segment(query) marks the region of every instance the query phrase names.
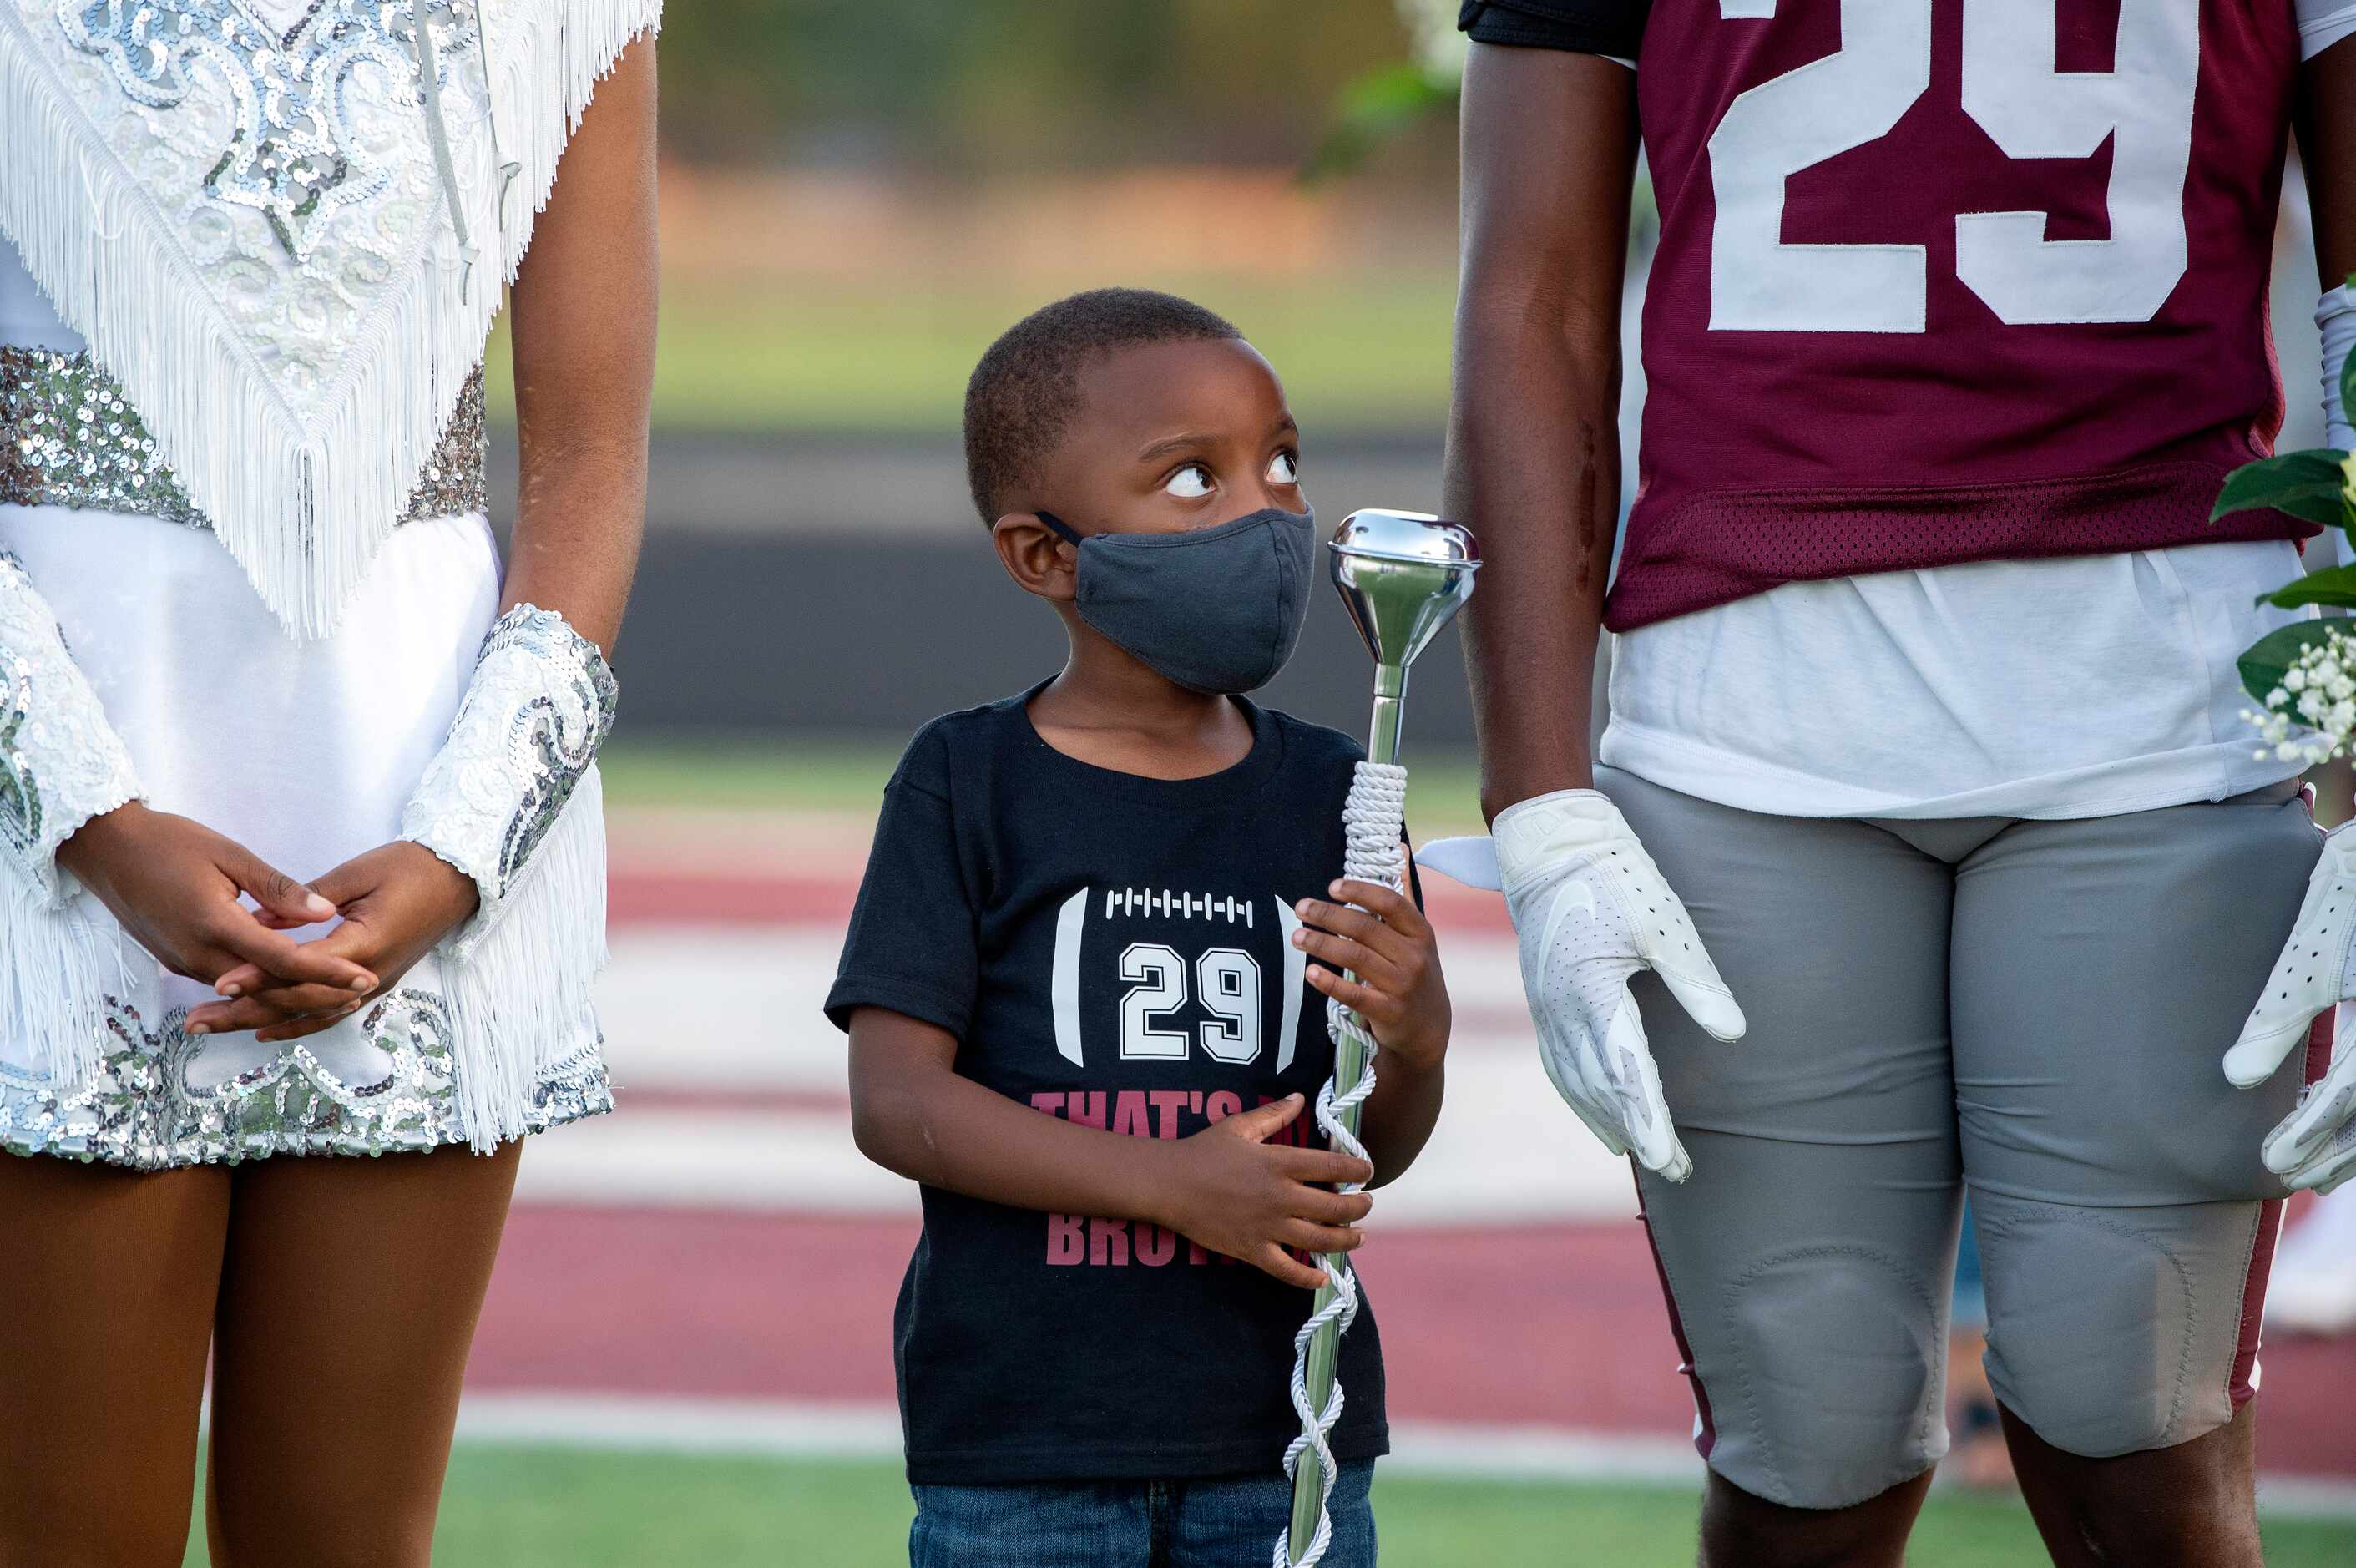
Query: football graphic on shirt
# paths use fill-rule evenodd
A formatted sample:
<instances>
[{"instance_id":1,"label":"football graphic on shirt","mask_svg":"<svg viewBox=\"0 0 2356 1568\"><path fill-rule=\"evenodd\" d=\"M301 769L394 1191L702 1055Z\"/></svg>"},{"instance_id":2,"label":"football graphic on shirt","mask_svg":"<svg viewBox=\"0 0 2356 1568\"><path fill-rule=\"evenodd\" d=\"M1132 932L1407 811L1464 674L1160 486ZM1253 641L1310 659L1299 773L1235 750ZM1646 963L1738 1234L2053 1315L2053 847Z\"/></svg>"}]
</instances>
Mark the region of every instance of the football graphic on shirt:
<instances>
[{"instance_id":1,"label":"football graphic on shirt","mask_svg":"<svg viewBox=\"0 0 2356 1568\"><path fill-rule=\"evenodd\" d=\"M1070 895L1058 910L1051 988L1056 1050L1075 1066L1087 1066L1090 1050L1131 1061L1208 1061L1240 1067L1260 1061L1273 1024L1276 1072L1292 1062L1305 984L1306 957L1290 940L1300 922L1283 899L1271 896L1168 887L1091 886Z\"/></svg>"}]
</instances>

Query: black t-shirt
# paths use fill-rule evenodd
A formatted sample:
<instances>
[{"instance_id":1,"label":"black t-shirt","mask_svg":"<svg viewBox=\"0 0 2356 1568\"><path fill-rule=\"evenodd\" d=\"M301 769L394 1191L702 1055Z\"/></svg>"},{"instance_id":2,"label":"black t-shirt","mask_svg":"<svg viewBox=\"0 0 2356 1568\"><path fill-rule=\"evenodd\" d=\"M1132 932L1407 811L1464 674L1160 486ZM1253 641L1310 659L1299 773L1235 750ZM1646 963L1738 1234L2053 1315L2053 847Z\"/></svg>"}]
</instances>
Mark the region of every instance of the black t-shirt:
<instances>
[{"instance_id":1,"label":"black t-shirt","mask_svg":"<svg viewBox=\"0 0 2356 1568\"><path fill-rule=\"evenodd\" d=\"M1461 0L1459 27L1477 41L1599 54L1629 60L1636 59L1652 0Z\"/></svg>"},{"instance_id":2,"label":"black t-shirt","mask_svg":"<svg viewBox=\"0 0 2356 1568\"><path fill-rule=\"evenodd\" d=\"M1025 712L1031 693L936 719L916 735L890 783L827 1014L843 1028L858 1006L887 1008L956 1034L958 1072L1044 1113L1138 1136L1187 1137L1224 1116L1298 1091L1312 1098L1333 1067L1323 1007L1289 939L1294 901L1323 892L1344 864L1340 812L1361 747L1342 734L1247 703L1255 740L1243 761L1204 779L1162 781L1093 767L1046 746ZM1311 1294L1148 1224L1018 1209L924 1187L924 1229L895 1307L895 1355L910 1479L921 1485L1200 1477L1275 1470L1298 1425L1288 1397L1294 1334L1312 1305ZM1363 1306L1341 1349L1345 1410L1331 1442L1344 1459L1387 1450L1382 1367L1374 1316ZM1322 1145L1308 1110L1286 1134Z\"/></svg>"}]
</instances>

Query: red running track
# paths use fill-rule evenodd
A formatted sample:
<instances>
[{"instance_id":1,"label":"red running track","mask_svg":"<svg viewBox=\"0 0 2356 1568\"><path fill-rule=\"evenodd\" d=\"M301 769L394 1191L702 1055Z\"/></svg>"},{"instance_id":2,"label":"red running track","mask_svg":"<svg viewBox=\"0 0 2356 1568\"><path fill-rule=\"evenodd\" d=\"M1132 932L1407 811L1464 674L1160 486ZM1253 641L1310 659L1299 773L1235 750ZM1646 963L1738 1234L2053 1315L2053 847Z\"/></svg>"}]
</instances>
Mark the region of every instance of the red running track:
<instances>
[{"instance_id":1,"label":"red running track","mask_svg":"<svg viewBox=\"0 0 2356 1568\"><path fill-rule=\"evenodd\" d=\"M527 1206L513 1213L469 1373L476 1389L888 1403L894 1396L889 1336L892 1307L916 1228L910 1222L733 1213ZM1365 1268L1383 1320L1392 1416L1404 1421L1546 1425L1658 1434L1688 1433L1692 1416L1641 1230L1634 1222L1524 1228L1381 1230L1370 1242ZM2259 1460L2266 1470L2346 1477L2356 1472L2356 1342L2274 1338L2265 1348Z\"/></svg>"}]
</instances>

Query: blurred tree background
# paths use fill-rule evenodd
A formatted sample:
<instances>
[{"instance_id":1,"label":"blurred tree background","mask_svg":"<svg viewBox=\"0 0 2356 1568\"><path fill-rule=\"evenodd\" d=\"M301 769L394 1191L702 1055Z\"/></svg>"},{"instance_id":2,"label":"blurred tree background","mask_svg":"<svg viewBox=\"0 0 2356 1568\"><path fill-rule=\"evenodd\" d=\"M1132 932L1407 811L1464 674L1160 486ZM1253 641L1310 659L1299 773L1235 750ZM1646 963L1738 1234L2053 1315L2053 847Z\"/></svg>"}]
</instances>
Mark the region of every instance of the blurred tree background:
<instances>
[{"instance_id":1,"label":"blurred tree background","mask_svg":"<svg viewBox=\"0 0 2356 1568\"><path fill-rule=\"evenodd\" d=\"M1320 137L1342 86L1407 54L1413 39L1388 0L894 0L850 6L820 0L695 0L671 10L662 37L666 145L674 156L702 163L791 162L809 167L913 170L956 178L1174 163L1261 166L1293 162Z\"/></svg>"},{"instance_id":2,"label":"blurred tree background","mask_svg":"<svg viewBox=\"0 0 2356 1568\"><path fill-rule=\"evenodd\" d=\"M1226 312L1278 363L1312 429L1435 442L1444 403L1454 243L1453 130L1444 112L1384 116L1404 61L1454 35L1432 0L688 0L670 8L662 35L665 316L656 414L663 429L933 439L954 429L965 373L991 337L1029 309L1069 290L1113 282L1171 288ZM1330 177L1303 178L1322 158Z\"/></svg>"}]
</instances>

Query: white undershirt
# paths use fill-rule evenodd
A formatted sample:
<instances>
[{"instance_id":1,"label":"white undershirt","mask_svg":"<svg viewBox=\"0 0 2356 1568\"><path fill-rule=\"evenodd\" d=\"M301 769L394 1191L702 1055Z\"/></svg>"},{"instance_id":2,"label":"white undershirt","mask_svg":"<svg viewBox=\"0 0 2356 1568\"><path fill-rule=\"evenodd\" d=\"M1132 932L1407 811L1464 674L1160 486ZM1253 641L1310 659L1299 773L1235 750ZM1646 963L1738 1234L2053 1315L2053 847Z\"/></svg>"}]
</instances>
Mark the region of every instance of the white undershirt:
<instances>
[{"instance_id":1,"label":"white undershirt","mask_svg":"<svg viewBox=\"0 0 2356 1568\"><path fill-rule=\"evenodd\" d=\"M2297 774L2298 765L2259 759L2234 662L2241 650L2294 615L2253 607L2254 598L2298 575L2297 549L2281 541L2208 544L2082 558L1976 563L1783 585L1752 597L1651 625L1615 639L1602 761L1671 789L1751 811L1796 816L2067 818L2114 814L2242 793Z\"/></svg>"},{"instance_id":2,"label":"white undershirt","mask_svg":"<svg viewBox=\"0 0 2356 1568\"><path fill-rule=\"evenodd\" d=\"M2211 543L2091 557L1966 564L1785 585L1615 637L1601 761L1671 789L1749 811L1794 816L2067 818L2115 814L2237 794L2296 775L2297 766L2258 757L2235 663L2244 648L2297 615L2254 606L2254 597L2296 577L2301 560L2287 542ZM2297 0L2303 54L2309 57L2356 30L2356 2Z\"/></svg>"}]
</instances>

